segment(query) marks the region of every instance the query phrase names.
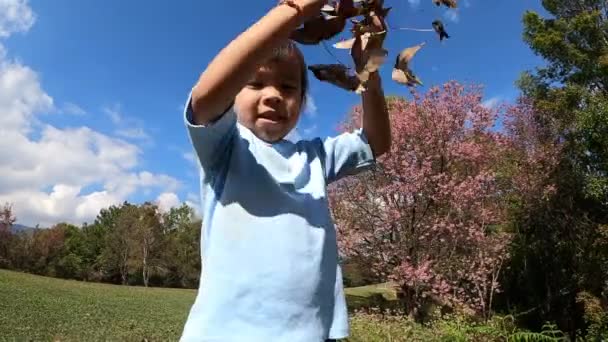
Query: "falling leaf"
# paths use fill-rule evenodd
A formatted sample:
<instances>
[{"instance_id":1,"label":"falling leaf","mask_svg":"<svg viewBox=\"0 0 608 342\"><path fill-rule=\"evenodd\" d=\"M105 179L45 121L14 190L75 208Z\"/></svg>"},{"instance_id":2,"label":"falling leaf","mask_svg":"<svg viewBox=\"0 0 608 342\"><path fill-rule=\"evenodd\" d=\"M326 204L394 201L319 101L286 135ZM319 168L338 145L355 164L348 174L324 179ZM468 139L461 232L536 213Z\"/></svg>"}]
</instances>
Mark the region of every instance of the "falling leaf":
<instances>
[{"instance_id":1,"label":"falling leaf","mask_svg":"<svg viewBox=\"0 0 608 342\"><path fill-rule=\"evenodd\" d=\"M439 20L434 20L436 21L433 21L432 25L435 31L439 36L441 42L444 38L451 38L445 30L444 24Z\"/></svg>"},{"instance_id":2,"label":"falling leaf","mask_svg":"<svg viewBox=\"0 0 608 342\"><path fill-rule=\"evenodd\" d=\"M355 64L356 74L357 77L361 83L361 86L358 90L358 92L365 91L365 86L371 73L376 72L384 62L388 53L389 52L381 47L385 36L385 32L377 34L367 33L361 35L357 35L351 49L351 55Z\"/></svg>"},{"instance_id":3,"label":"falling leaf","mask_svg":"<svg viewBox=\"0 0 608 342\"><path fill-rule=\"evenodd\" d=\"M303 27L292 32L290 38L304 45L312 45L319 44L322 40L327 40L335 36L344 30L347 20L341 17L326 18L322 16L319 16L304 23Z\"/></svg>"},{"instance_id":4,"label":"falling leaf","mask_svg":"<svg viewBox=\"0 0 608 342\"><path fill-rule=\"evenodd\" d=\"M337 8L337 15L342 17L346 19L352 17L356 16L361 15L361 10L354 6L354 4L353 0L342 0L338 3Z\"/></svg>"},{"instance_id":5,"label":"falling leaf","mask_svg":"<svg viewBox=\"0 0 608 342\"><path fill-rule=\"evenodd\" d=\"M422 85L422 83L418 77L413 73L409 66L410 62L415 55L426 43L422 43L405 49L397 56L395 63L392 73L392 79L398 83L408 85L406 86Z\"/></svg>"},{"instance_id":6,"label":"falling leaf","mask_svg":"<svg viewBox=\"0 0 608 342\"><path fill-rule=\"evenodd\" d=\"M357 72L361 72L362 71L368 69L367 65L371 56L377 56L379 50L387 51L382 48L383 41L386 33L375 34L369 33L364 34L356 36L351 49L351 55L355 64Z\"/></svg>"},{"instance_id":7,"label":"falling leaf","mask_svg":"<svg viewBox=\"0 0 608 342\"><path fill-rule=\"evenodd\" d=\"M338 3L334 1L334 5L333 6L328 4L326 4L322 7L321 12L331 15L337 15L336 4Z\"/></svg>"},{"instance_id":8,"label":"falling leaf","mask_svg":"<svg viewBox=\"0 0 608 342\"><path fill-rule=\"evenodd\" d=\"M350 68L342 64L323 64L313 65L309 68L319 80L331 83L341 88L359 93L365 91L370 74L378 71L386 59L388 52L383 46L388 30L386 19L392 7L384 7L385 0L344 0L334 1L330 0L321 10L320 16L304 23L303 27L293 33L291 38L303 44L317 44L324 40L334 37L345 29L348 20L353 24L350 30L353 38L344 38L332 45L338 49L349 49L355 66ZM422 85L421 80L415 75L410 66L410 62L415 55L426 43L422 43L402 50L397 57L392 72L392 79L397 82L409 86ZM436 19L432 24L432 29L424 29L402 28L397 30L406 30L436 32L439 36L440 41L450 38L442 21ZM457 0L433 0L434 5L457 9Z\"/></svg>"},{"instance_id":9,"label":"falling leaf","mask_svg":"<svg viewBox=\"0 0 608 342\"><path fill-rule=\"evenodd\" d=\"M357 91L360 87L359 79L354 75L350 74L349 68L341 64L317 64L308 66L308 69L311 70L317 79L327 82L349 91Z\"/></svg>"},{"instance_id":10,"label":"falling leaf","mask_svg":"<svg viewBox=\"0 0 608 342\"><path fill-rule=\"evenodd\" d=\"M404 49L399 55L397 60L398 62L398 68L407 68L408 64L415 55L425 44L424 42L417 45Z\"/></svg>"},{"instance_id":11,"label":"falling leaf","mask_svg":"<svg viewBox=\"0 0 608 342\"><path fill-rule=\"evenodd\" d=\"M416 85L423 85L422 81L410 70L409 69L405 71L398 69L393 69L392 75L392 79L396 82L402 84L412 87Z\"/></svg>"},{"instance_id":12,"label":"falling leaf","mask_svg":"<svg viewBox=\"0 0 608 342\"><path fill-rule=\"evenodd\" d=\"M351 18L357 16L364 14L365 9L355 6L353 0L341 0L339 3L333 0L332 5L327 4L322 7L321 12L327 16L325 17L341 17L345 19Z\"/></svg>"},{"instance_id":13,"label":"falling leaf","mask_svg":"<svg viewBox=\"0 0 608 342\"><path fill-rule=\"evenodd\" d=\"M455 0L433 0L433 3L437 6L445 5L446 6L450 8L457 8L457 1Z\"/></svg>"}]
</instances>

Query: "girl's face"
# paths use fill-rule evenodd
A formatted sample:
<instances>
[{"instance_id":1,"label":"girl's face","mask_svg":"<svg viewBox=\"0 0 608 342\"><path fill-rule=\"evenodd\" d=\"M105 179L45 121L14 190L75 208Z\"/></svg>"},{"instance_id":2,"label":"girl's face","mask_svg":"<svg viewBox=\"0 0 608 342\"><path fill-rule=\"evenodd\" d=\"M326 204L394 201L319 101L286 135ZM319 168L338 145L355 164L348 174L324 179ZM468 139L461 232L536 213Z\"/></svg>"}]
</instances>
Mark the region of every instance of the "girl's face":
<instances>
[{"instance_id":1,"label":"girl's face","mask_svg":"<svg viewBox=\"0 0 608 342\"><path fill-rule=\"evenodd\" d=\"M235 107L240 123L249 129L259 138L270 143L280 140L286 136L296 125L298 121L303 100L303 86L302 77L303 59L294 52L290 52L287 56L275 56L261 66L249 82L237 95L235 99Z\"/></svg>"}]
</instances>

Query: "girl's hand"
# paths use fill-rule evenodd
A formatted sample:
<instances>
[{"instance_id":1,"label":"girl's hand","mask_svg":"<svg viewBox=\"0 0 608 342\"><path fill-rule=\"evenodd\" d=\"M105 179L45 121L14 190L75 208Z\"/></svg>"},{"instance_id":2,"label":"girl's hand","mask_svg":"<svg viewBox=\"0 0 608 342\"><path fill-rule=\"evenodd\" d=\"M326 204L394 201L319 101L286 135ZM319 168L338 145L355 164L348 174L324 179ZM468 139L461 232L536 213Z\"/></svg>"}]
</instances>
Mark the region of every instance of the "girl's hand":
<instances>
[{"instance_id":1,"label":"girl's hand","mask_svg":"<svg viewBox=\"0 0 608 342\"><path fill-rule=\"evenodd\" d=\"M292 0L291 2L298 6L302 10L301 14L305 20L315 17L319 15L321 10L325 4L327 4L328 0ZM290 2L289 0L284 2Z\"/></svg>"}]
</instances>

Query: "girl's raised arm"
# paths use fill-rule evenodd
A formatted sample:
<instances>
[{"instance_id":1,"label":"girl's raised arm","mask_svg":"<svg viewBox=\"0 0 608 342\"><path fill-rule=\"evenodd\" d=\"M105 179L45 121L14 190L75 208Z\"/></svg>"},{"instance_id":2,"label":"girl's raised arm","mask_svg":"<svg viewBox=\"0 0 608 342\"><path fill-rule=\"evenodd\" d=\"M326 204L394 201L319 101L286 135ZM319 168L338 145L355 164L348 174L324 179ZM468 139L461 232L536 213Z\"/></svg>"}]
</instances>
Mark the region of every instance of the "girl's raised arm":
<instances>
[{"instance_id":1,"label":"girl's raised arm","mask_svg":"<svg viewBox=\"0 0 608 342\"><path fill-rule=\"evenodd\" d=\"M308 18L317 15L327 0L292 0L290 1L282 1L259 20L225 47L212 61L200 77L192 92L192 107L194 114L194 123L203 125L213 121L229 107L237 93L244 87L261 63L271 56L273 49L285 42L293 31Z\"/></svg>"}]
</instances>

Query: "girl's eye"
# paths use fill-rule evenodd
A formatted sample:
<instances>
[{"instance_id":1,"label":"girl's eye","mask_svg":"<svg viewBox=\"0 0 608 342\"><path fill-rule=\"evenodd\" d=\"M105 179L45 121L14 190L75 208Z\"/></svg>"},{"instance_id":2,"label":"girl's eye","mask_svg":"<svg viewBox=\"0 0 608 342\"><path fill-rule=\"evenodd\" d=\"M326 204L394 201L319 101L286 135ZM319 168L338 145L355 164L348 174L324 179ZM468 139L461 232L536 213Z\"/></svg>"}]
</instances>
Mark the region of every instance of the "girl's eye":
<instances>
[{"instance_id":1,"label":"girl's eye","mask_svg":"<svg viewBox=\"0 0 608 342\"><path fill-rule=\"evenodd\" d=\"M283 83L282 88L288 91L293 91L297 90L297 86L295 86L292 84L284 84Z\"/></svg>"}]
</instances>

